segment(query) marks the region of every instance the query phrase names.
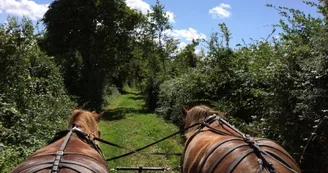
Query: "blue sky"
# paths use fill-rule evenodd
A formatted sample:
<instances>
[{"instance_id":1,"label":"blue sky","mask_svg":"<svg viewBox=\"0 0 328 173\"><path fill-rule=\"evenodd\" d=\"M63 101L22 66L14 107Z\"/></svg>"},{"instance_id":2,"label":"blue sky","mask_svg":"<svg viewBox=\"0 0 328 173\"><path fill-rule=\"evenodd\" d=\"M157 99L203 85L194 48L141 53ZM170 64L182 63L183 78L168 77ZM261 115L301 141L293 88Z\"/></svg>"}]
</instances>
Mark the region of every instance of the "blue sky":
<instances>
[{"instance_id":1,"label":"blue sky","mask_svg":"<svg viewBox=\"0 0 328 173\"><path fill-rule=\"evenodd\" d=\"M167 33L181 40L181 47L189 43L192 38L202 38L209 39L211 33L219 31L218 24L223 22L226 23L232 34L231 46L242 43L242 39L248 42L249 38L258 39L266 37L271 33L273 24L277 24L281 18L275 9L264 6L269 3L278 6L283 6L295 8L317 16L316 9L306 5L300 0L229 0L161 0L160 2L164 5L169 15L173 30ZM20 16L25 15L29 16L32 20L36 20L40 19L47 9L47 5L51 3L51 0L0 0L0 21L2 22L6 19L8 15ZM157 0L126 0L127 5L132 8L142 11L144 13L150 9L150 5L154 5ZM278 35L277 32L274 36Z\"/></svg>"}]
</instances>

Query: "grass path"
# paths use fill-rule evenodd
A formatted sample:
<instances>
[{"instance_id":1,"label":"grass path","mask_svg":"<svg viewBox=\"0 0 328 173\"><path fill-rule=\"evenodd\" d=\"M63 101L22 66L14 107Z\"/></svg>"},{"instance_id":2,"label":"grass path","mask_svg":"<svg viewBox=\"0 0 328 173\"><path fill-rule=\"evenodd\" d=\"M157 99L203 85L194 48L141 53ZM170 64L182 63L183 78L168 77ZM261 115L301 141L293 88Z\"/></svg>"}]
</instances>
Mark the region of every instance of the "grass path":
<instances>
[{"instance_id":1,"label":"grass path","mask_svg":"<svg viewBox=\"0 0 328 173\"><path fill-rule=\"evenodd\" d=\"M139 148L158 140L179 130L178 128L172 124L168 123L160 117L155 114L146 113L143 109L144 101L142 97L135 91L130 89L127 93L119 96L112 100L109 106L106 107L103 119L100 123L101 137L104 139L128 148L134 149ZM121 167L136 167L141 166L148 167L152 166L161 167L168 167L173 168L178 166L180 162L180 156L161 156L137 154L134 154L109 162L110 168ZM162 152L181 153L183 148L181 136L176 136L171 138L149 148L144 150L144 152ZM106 158L111 158L126 153L128 151L103 144L100 144ZM133 172L131 171L117 171L120 172Z\"/></svg>"}]
</instances>

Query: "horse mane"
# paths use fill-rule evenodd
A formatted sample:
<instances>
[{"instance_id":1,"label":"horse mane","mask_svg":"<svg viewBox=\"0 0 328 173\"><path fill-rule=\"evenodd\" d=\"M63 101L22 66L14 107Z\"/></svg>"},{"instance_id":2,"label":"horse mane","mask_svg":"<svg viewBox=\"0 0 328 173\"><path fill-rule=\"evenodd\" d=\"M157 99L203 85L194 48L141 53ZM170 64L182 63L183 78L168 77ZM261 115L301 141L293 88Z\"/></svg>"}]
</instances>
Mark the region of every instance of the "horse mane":
<instances>
[{"instance_id":1,"label":"horse mane","mask_svg":"<svg viewBox=\"0 0 328 173\"><path fill-rule=\"evenodd\" d=\"M195 106L185 112L185 121L184 119L185 128L186 128L194 124L203 122L206 117L207 119L207 117L215 114L220 116L223 118L225 118L225 114L222 112L213 110L213 109L205 105L197 105L199 106ZM198 127L196 125L195 127L188 129L185 134L185 135L188 139L194 132Z\"/></svg>"},{"instance_id":2,"label":"horse mane","mask_svg":"<svg viewBox=\"0 0 328 173\"><path fill-rule=\"evenodd\" d=\"M73 113L69 119L68 123L68 127L70 128L74 125L76 125L87 134L99 135L98 134L98 124L99 120L102 115L103 114L99 114L99 115L95 112L94 111L92 112L82 110L78 110L76 109L72 111L74 112Z\"/></svg>"}]
</instances>

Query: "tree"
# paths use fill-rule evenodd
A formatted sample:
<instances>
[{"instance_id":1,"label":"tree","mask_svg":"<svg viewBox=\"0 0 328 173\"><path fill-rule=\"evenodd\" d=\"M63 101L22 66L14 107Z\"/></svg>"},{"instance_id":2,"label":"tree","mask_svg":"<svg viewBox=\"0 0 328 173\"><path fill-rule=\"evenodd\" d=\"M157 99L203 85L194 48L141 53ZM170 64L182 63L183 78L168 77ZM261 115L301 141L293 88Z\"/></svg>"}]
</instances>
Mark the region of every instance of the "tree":
<instances>
[{"instance_id":1,"label":"tree","mask_svg":"<svg viewBox=\"0 0 328 173\"><path fill-rule=\"evenodd\" d=\"M231 38L231 34L228 28L225 23L220 23L219 26L222 33L223 33L224 39L226 42L226 47L229 48L229 42Z\"/></svg>"},{"instance_id":2,"label":"tree","mask_svg":"<svg viewBox=\"0 0 328 173\"><path fill-rule=\"evenodd\" d=\"M78 101L80 105L88 109L101 109L103 89L107 81L113 82L120 87L122 83L121 75L116 73L120 72L123 64L129 61L131 57L129 54L131 52L130 43L131 34L139 21L140 15L129 9L123 0L109 1L102 0L98 1L61 0L53 2L46 13L43 20L46 26L46 36L43 44L48 54L56 57L57 63L63 67L65 81L66 86L71 93L79 97ZM75 70L68 70L74 64L79 65ZM70 80L73 74L75 80Z\"/></svg>"},{"instance_id":3,"label":"tree","mask_svg":"<svg viewBox=\"0 0 328 173\"><path fill-rule=\"evenodd\" d=\"M168 62L170 56L177 48L177 40L164 35L165 31L166 30L171 28L168 21L168 17L164 11L164 6L160 4L160 2L156 0L156 5L152 6L152 10L146 15L140 27L137 31L137 35L134 46L134 59L135 64L139 64L141 85L140 83L141 89L146 99L146 106L150 111L154 111L157 105L158 97L159 86L167 77L167 65L171 63Z\"/></svg>"},{"instance_id":4,"label":"tree","mask_svg":"<svg viewBox=\"0 0 328 173\"><path fill-rule=\"evenodd\" d=\"M167 15L165 11L164 10L165 6L161 5L159 0L156 0L156 5L152 6L152 8L153 12L149 13L149 18L150 16L152 30L154 30L157 34L157 41L159 45L158 50L158 52L161 57L163 69L164 77L166 74L166 70L165 61L167 57L168 56L164 53L163 40L163 35L164 31L172 28L170 24L169 25L169 20Z\"/></svg>"},{"instance_id":5,"label":"tree","mask_svg":"<svg viewBox=\"0 0 328 173\"><path fill-rule=\"evenodd\" d=\"M192 40L192 43L187 45L184 49L179 52L172 61L172 64L173 68L171 73L173 73L173 77L178 76L189 71L191 67L192 68L196 68L199 60L195 52L195 48L199 45L200 40Z\"/></svg>"}]
</instances>

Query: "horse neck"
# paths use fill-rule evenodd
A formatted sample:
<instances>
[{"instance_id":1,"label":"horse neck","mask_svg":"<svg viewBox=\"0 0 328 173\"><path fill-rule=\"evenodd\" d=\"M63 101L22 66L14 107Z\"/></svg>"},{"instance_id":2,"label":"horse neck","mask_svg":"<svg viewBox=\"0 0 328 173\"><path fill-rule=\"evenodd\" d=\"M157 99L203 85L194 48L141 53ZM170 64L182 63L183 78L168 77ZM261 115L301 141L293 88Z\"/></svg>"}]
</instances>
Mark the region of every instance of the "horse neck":
<instances>
[{"instance_id":1,"label":"horse neck","mask_svg":"<svg viewBox=\"0 0 328 173\"><path fill-rule=\"evenodd\" d=\"M217 130L230 134L237 136L241 136L241 134L240 134L233 129L229 126L225 124L221 123L218 122L220 121L216 121L212 123L211 122L210 127L211 127Z\"/></svg>"},{"instance_id":2,"label":"horse neck","mask_svg":"<svg viewBox=\"0 0 328 173\"><path fill-rule=\"evenodd\" d=\"M221 131L225 133L234 135L235 136L241 136L241 134L240 134L233 129L229 126L225 124L219 122L219 121L215 121L208 125L212 128L216 130ZM207 129L205 130L209 130L208 127L203 128L199 130L199 126L197 126L190 128L185 134L186 138L192 137L191 136L195 133L197 133L201 131ZM193 124L195 124L198 122L193 122ZM200 121L199 123L201 123Z\"/></svg>"}]
</instances>

